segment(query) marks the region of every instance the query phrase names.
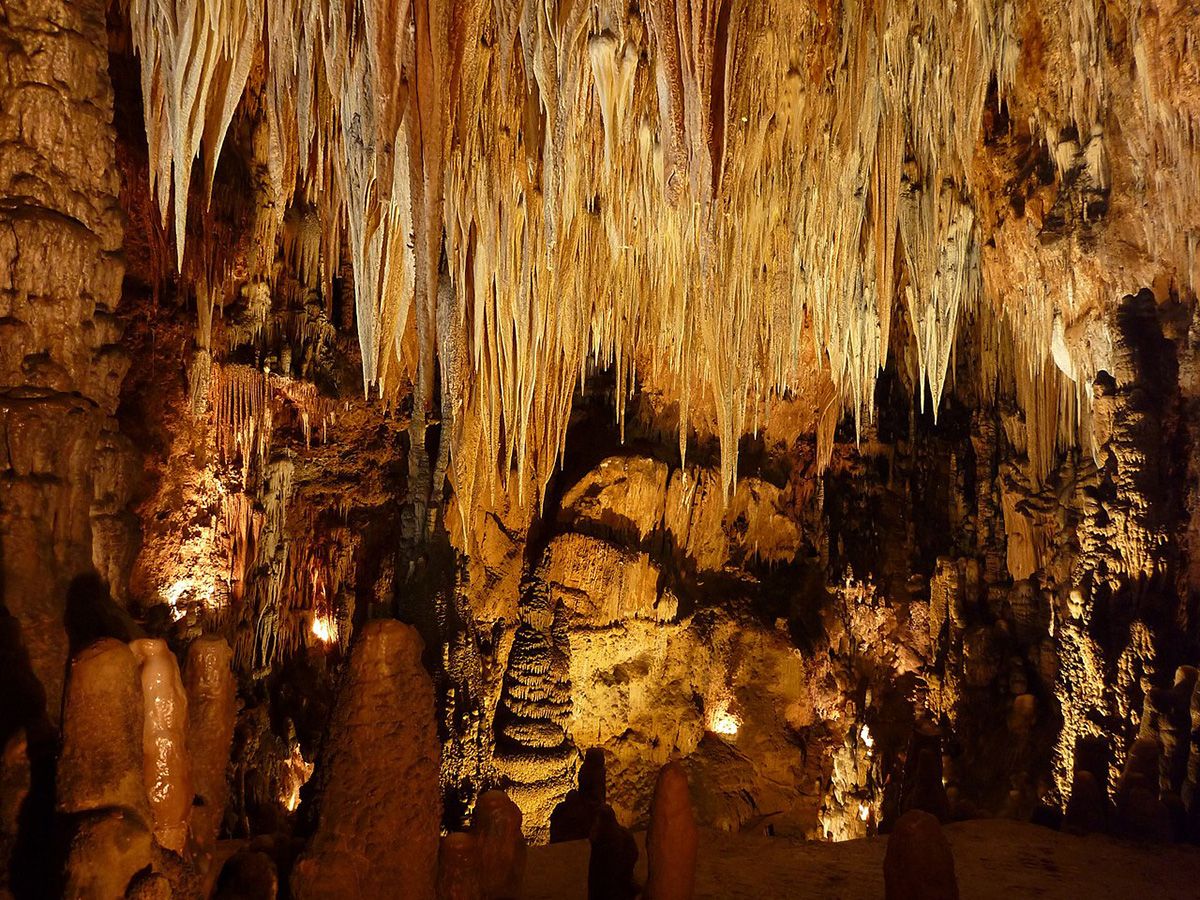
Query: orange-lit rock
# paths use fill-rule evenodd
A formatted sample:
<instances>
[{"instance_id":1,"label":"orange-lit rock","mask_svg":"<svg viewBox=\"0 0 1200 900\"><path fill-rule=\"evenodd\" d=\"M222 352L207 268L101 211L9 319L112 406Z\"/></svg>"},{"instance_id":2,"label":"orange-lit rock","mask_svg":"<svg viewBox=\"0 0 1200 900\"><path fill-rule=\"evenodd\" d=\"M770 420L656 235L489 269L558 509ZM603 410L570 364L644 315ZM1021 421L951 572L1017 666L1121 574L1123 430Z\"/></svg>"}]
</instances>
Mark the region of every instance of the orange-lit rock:
<instances>
[{"instance_id":1,"label":"orange-lit rock","mask_svg":"<svg viewBox=\"0 0 1200 900\"><path fill-rule=\"evenodd\" d=\"M654 791L646 840L648 875L644 896L650 900L691 900L694 894L698 833L685 770L678 762L670 762L661 769Z\"/></svg>"}]
</instances>

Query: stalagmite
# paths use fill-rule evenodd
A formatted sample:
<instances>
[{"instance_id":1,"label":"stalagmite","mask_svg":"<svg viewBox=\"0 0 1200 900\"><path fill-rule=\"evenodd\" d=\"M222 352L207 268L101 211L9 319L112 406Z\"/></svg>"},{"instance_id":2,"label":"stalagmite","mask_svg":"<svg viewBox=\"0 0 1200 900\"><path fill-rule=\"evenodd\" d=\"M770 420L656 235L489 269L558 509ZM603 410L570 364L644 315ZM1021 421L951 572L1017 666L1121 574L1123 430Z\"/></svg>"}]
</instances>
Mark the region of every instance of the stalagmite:
<instances>
[{"instance_id":1,"label":"stalagmite","mask_svg":"<svg viewBox=\"0 0 1200 900\"><path fill-rule=\"evenodd\" d=\"M483 895L488 900L515 900L520 896L526 857L526 843L522 831L522 814L520 809L504 792L492 790L484 793L477 799L471 831L478 844Z\"/></svg>"},{"instance_id":2,"label":"stalagmite","mask_svg":"<svg viewBox=\"0 0 1200 900\"><path fill-rule=\"evenodd\" d=\"M140 639L131 642L130 647L139 662L144 714L143 739L143 765L146 791L150 801L155 839L162 847L182 853L188 839L193 796L190 759L188 753L188 699L181 680L177 661L163 640Z\"/></svg>"},{"instance_id":3,"label":"stalagmite","mask_svg":"<svg viewBox=\"0 0 1200 900\"><path fill-rule=\"evenodd\" d=\"M483 888L483 875L481 865L480 842L474 834L457 832L442 836L439 852L437 894L438 900L482 900L485 896Z\"/></svg>"},{"instance_id":4,"label":"stalagmite","mask_svg":"<svg viewBox=\"0 0 1200 900\"><path fill-rule=\"evenodd\" d=\"M134 875L151 864L152 852L151 812L144 775L144 715L139 660L126 644L105 638L75 655L69 672L63 718L63 742L57 778L57 802L59 811L70 815L75 829L66 864L65 896L101 900L122 896Z\"/></svg>"},{"instance_id":5,"label":"stalagmite","mask_svg":"<svg viewBox=\"0 0 1200 900\"><path fill-rule=\"evenodd\" d=\"M936 818L920 810L912 810L900 818L889 838L884 863L885 897L889 900L957 900L959 894L953 857L950 846Z\"/></svg>"},{"instance_id":6,"label":"stalagmite","mask_svg":"<svg viewBox=\"0 0 1200 900\"><path fill-rule=\"evenodd\" d=\"M631 900L638 894L638 887L634 879L634 870L639 854L635 839L630 831L619 824L611 807L605 805L600 812L590 836L590 852L587 883L589 900Z\"/></svg>"},{"instance_id":7,"label":"stalagmite","mask_svg":"<svg viewBox=\"0 0 1200 900\"><path fill-rule=\"evenodd\" d=\"M322 786L322 801L317 828L305 853L296 863L291 878L292 895L300 900L334 897L369 898L392 896L400 885L412 900L433 900L436 896L441 803L439 791L440 744L437 733L432 682L421 664L422 641L414 628L391 619L368 622L358 633L331 722L326 750L319 760L316 777Z\"/></svg>"},{"instance_id":8,"label":"stalagmite","mask_svg":"<svg viewBox=\"0 0 1200 900\"><path fill-rule=\"evenodd\" d=\"M224 638L207 634L189 645L184 674L184 682L188 699L187 745L191 763L191 779L196 798L191 817L191 835L201 848L210 848L218 838L229 797L228 771L236 714L236 686L231 669L232 653Z\"/></svg>"},{"instance_id":9,"label":"stalagmite","mask_svg":"<svg viewBox=\"0 0 1200 900\"><path fill-rule=\"evenodd\" d=\"M660 770L650 810L650 822L646 840L648 878L644 894L647 900L690 900L694 893L698 833L686 772L678 761L672 761Z\"/></svg>"},{"instance_id":10,"label":"stalagmite","mask_svg":"<svg viewBox=\"0 0 1200 900\"><path fill-rule=\"evenodd\" d=\"M80 813L110 809L126 809L133 818L150 824L151 815L143 764L145 717L140 662L127 645L112 639L104 639L77 653L71 664L64 707L62 748L57 785L58 807L64 813Z\"/></svg>"}]
</instances>

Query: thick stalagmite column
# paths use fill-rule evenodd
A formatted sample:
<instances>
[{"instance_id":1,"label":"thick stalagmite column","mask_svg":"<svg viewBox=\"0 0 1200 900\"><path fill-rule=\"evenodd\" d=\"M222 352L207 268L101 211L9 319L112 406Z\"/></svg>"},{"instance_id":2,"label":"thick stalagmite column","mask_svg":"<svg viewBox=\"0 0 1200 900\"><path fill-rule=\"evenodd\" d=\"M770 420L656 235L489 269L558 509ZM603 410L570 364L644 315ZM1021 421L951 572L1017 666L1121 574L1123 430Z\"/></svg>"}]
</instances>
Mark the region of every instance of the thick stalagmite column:
<instances>
[{"instance_id":1,"label":"thick stalagmite column","mask_svg":"<svg viewBox=\"0 0 1200 900\"><path fill-rule=\"evenodd\" d=\"M0 42L4 63L0 68L0 575L2 609L16 619L31 671L43 689L49 720L58 722L68 650L64 613L73 581L91 570L94 449L102 432L116 430L112 417L127 362L118 344L122 330L113 312L119 300L123 273L120 213L103 0L11 0L0 15Z\"/></svg>"},{"instance_id":2,"label":"thick stalagmite column","mask_svg":"<svg viewBox=\"0 0 1200 900\"><path fill-rule=\"evenodd\" d=\"M57 777L58 808L64 813L75 814L114 808L127 810L149 823L150 811L143 775L143 739L144 717L139 661L127 645L112 639L104 639L81 651L72 662L64 707L62 748Z\"/></svg>"},{"instance_id":3,"label":"thick stalagmite column","mask_svg":"<svg viewBox=\"0 0 1200 900\"><path fill-rule=\"evenodd\" d=\"M323 900L327 898L398 898L430 900L435 897L441 811L439 780L440 754L432 680L421 664L422 642L415 628L391 620L370 622L359 634L342 682L323 757L318 762L317 775L321 789L317 828L308 849L292 871L292 895L299 900Z\"/></svg>"},{"instance_id":4,"label":"thick stalagmite column","mask_svg":"<svg viewBox=\"0 0 1200 900\"><path fill-rule=\"evenodd\" d=\"M526 861L527 849L522 830L522 813L518 806L502 791L492 790L481 795L476 804L471 831L478 841L481 864L483 895L489 900L509 900L520 896Z\"/></svg>"},{"instance_id":5,"label":"thick stalagmite column","mask_svg":"<svg viewBox=\"0 0 1200 900\"><path fill-rule=\"evenodd\" d=\"M78 653L71 665L64 706L62 751L58 771L58 810L70 817L73 833L66 869L65 896L87 898L121 898L134 874L152 864L151 813L143 777L143 745L144 717L139 660L126 644L106 638Z\"/></svg>"},{"instance_id":6,"label":"thick stalagmite column","mask_svg":"<svg viewBox=\"0 0 1200 900\"><path fill-rule=\"evenodd\" d=\"M189 648L185 669L185 687L188 698L188 748L191 760L192 785L199 802L192 810L191 828L196 844L208 849L217 839L229 798L227 773L236 718L236 685L230 665L232 654L227 642L219 636L206 635L193 642Z\"/></svg>"},{"instance_id":7,"label":"thick stalagmite column","mask_svg":"<svg viewBox=\"0 0 1200 900\"><path fill-rule=\"evenodd\" d=\"M186 846L193 799L189 757L187 748L188 704L176 660L164 641L157 639L141 639L131 642L130 647L141 663L140 674L144 705L143 761L145 784L153 815L155 839L165 848L181 853Z\"/></svg>"},{"instance_id":8,"label":"thick stalagmite column","mask_svg":"<svg viewBox=\"0 0 1200 900\"><path fill-rule=\"evenodd\" d=\"M646 900L689 900L693 897L698 840L698 831L686 773L679 761L672 761L660 770L652 802L646 844L648 867L648 879L645 892Z\"/></svg>"}]
</instances>

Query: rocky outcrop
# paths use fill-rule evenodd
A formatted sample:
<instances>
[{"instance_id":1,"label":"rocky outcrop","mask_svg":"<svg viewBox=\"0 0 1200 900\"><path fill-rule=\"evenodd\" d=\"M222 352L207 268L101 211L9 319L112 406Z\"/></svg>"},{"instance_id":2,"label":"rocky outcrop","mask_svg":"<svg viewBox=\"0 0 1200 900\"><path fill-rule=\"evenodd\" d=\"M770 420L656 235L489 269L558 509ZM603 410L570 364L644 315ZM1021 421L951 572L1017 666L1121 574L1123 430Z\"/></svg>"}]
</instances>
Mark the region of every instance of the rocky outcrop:
<instances>
[{"instance_id":1,"label":"rocky outcrop","mask_svg":"<svg viewBox=\"0 0 1200 900\"><path fill-rule=\"evenodd\" d=\"M433 685L421 662L422 642L415 629L393 620L375 620L360 629L341 686L325 750L317 765L322 795L316 831L291 876L292 895L300 900L340 897L361 898L410 897L414 900L432 900L436 897L441 804L439 785L440 742L437 735Z\"/></svg>"}]
</instances>

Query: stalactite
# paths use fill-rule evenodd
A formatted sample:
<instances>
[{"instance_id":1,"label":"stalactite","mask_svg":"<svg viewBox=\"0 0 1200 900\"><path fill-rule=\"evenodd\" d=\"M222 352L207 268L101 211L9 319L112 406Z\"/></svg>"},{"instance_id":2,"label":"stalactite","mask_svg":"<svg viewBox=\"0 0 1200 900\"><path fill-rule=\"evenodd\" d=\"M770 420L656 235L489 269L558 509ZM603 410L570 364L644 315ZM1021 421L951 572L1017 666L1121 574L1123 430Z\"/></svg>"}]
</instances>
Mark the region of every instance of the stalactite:
<instances>
[{"instance_id":1,"label":"stalactite","mask_svg":"<svg viewBox=\"0 0 1200 900\"><path fill-rule=\"evenodd\" d=\"M1089 434L1089 380L1106 365L1105 337L1091 325L1117 288L1113 274L1087 270L1081 232L1103 216L1116 179L1136 180L1156 211L1113 230L1112 245L1124 240L1145 248L1134 278L1165 265L1170 283L1194 289L1200 226L1196 204L1199 98L1170 93L1189 78L1176 63L1198 39L1186 16L1162 17L1130 0L1120 15L1103 13L1096 0L1073 0L1042 9L1013 1L796 4L660 0L632 10L614 0L549 7L531 0L376 2L128 0L136 45L142 60L153 183L164 215L173 199L180 254L191 160L201 151L209 183L259 25L266 36L265 128L253 153L267 156L267 191L280 209L297 185L282 244L306 283L329 290L344 235L349 247L365 388L391 400L413 387L412 476L419 506L431 474L424 436L440 338L438 299L443 278L453 285L463 350L461 418L451 436L456 491L487 496L514 476L539 494L563 449L572 393L589 364L615 369L621 429L626 398L640 382L678 402L681 457L691 430L719 438L725 494L736 482L737 442L755 429L760 405L782 396L809 396L827 434L838 412L872 416L875 379L888 358L897 298L911 320L918 387L939 409L961 320L986 306L1026 409L1034 477L1044 478L1054 452ZM1030 164L981 150L982 142L1000 138L1027 145ZM1025 185L1043 150L1054 182ZM1043 76L1034 71L1042 47L1064 62ZM1113 115L1135 116L1144 126L1105 131ZM998 138L980 124L1002 112L1009 130ZM1136 161L1114 164L1117 139ZM826 403L825 381L832 381L840 406ZM1019 30L1035 19L1038 43ZM1128 46L1134 73L1116 56ZM1027 197L1010 210L1008 189ZM215 272L209 292L228 289Z\"/></svg>"}]
</instances>

